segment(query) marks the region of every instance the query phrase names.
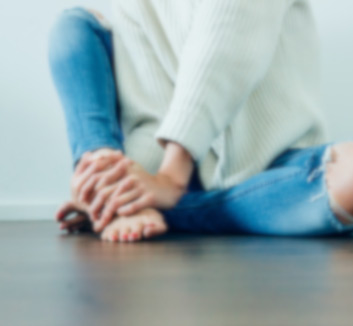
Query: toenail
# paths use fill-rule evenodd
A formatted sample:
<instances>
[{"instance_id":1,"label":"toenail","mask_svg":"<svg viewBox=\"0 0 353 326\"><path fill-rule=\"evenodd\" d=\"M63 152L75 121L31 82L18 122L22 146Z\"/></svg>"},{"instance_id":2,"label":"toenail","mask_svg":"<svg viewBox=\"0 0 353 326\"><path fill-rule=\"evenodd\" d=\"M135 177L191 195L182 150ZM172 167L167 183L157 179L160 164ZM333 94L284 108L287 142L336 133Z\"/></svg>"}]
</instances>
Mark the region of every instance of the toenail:
<instances>
[{"instance_id":1,"label":"toenail","mask_svg":"<svg viewBox=\"0 0 353 326\"><path fill-rule=\"evenodd\" d=\"M152 228L153 228L157 225L153 224L149 224L145 226Z\"/></svg>"},{"instance_id":2,"label":"toenail","mask_svg":"<svg viewBox=\"0 0 353 326\"><path fill-rule=\"evenodd\" d=\"M118 236L116 235L114 235L111 237L112 241L118 241Z\"/></svg>"},{"instance_id":3,"label":"toenail","mask_svg":"<svg viewBox=\"0 0 353 326\"><path fill-rule=\"evenodd\" d=\"M123 240L128 240L128 234L124 234L123 236Z\"/></svg>"}]
</instances>

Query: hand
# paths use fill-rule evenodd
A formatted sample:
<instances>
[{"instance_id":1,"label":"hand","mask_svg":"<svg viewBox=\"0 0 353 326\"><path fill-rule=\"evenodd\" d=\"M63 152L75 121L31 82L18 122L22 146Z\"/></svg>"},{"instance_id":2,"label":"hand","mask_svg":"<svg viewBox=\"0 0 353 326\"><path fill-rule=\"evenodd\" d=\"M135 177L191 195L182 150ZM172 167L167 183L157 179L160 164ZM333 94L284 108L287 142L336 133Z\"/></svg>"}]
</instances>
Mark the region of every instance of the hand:
<instances>
[{"instance_id":1,"label":"hand","mask_svg":"<svg viewBox=\"0 0 353 326\"><path fill-rule=\"evenodd\" d=\"M154 175L150 174L139 164L131 160L132 164L129 164L126 175L118 181L100 190L90 205L89 211L94 221L94 230L98 232L102 231L107 224L111 221L115 213L126 216L135 214L144 208L155 208L166 209L174 207L187 189L176 184L169 176L161 173ZM100 219L98 215L101 211Z\"/></svg>"},{"instance_id":2,"label":"hand","mask_svg":"<svg viewBox=\"0 0 353 326\"><path fill-rule=\"evenodd\" d=\"M91 230L91 225L88 204L84 201L79 199L82 187L88 180L92 180L91 176L97 171L100 171L110 166L123 157L122 151L109 148L101 148L90 152L86 152L81 158L78 165L76 167L71 184L72 200L65 203L59 208L56 214L56 219L60 224L60 229L66 229L70 232L78 231ZM72 213L76 213L75 217L71 219L66 218ZM90 191L84 191L85 198L89 195ZM91 182L88 183L94 188L95 184ZM99 172L95 174L99 177Z\"/></svg>"},{"instance_id":3,"label":"hand","mask_svg":"<svg viewBox=\"0 0 353 326\"><path fill-rule=\"evenodd\" d=\"M71 192L73 201L79 203L88 203L95 194L94 192L104 187L109 181L109 175L105 179L101 179L101 172L114 166L115 168L114 173L118 168L114 165L124 158L123 153L119 150L108 148L101 148L93 152L86 152L81 158L79 163L76 167L71 183ZM127 162L123 162L118 166L125 166ZM123 170L119 169L122 174Z\"/></svg>"},{"instance_id":4,"label":"hand","mask_svg":"<svg viewBox=\"0 0 353 326\"><path fill-rule=\"evenodd\" d=\"M68 201L63 204L58 210L56 214L56 221L60 223L60 227L62 230L66 229L70 233L77 231L81 232L88 231L92 231L92 225L89 220L89 218L86 212L87 208L79 205L71 201ZM68 219L68 216L72 213L76 213L75 217Z\"/></svg>"}]
</instances>

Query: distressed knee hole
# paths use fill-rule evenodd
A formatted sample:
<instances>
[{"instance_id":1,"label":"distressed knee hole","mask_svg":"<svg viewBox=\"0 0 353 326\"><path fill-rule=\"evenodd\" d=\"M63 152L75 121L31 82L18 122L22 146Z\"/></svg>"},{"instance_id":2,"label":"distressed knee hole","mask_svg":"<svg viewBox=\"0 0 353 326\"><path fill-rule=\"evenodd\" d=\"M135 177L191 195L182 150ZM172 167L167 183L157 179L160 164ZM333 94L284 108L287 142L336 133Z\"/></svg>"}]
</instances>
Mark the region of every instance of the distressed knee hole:
<instances>
[{"instance_id":1,"label":"distressed knee hole","mask_svg":"<svg viewBox=\"0 0 353 326\"><path fill-rule=\"evenodd\" d=\"M330 205L338 220L345 224L352 224L353 204L352 206L353 198L353 142L346 142L337 144L331 147L330 160L327 161L325 180L330 201Z\"/></svg>"}]
</instances>

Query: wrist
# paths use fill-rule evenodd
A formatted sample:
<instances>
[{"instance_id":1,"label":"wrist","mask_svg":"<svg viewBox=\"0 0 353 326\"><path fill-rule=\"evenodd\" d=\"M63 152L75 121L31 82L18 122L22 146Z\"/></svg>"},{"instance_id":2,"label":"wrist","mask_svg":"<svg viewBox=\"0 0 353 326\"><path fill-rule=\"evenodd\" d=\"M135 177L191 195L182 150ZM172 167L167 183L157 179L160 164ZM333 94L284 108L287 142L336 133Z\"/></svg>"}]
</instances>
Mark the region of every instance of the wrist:
<instances>
[{"instance_id":1,"label":"wrist","mask_svg":"<svg viewBox=\"0 0 353 326\"><path fill-rule=\"evenodd\" d=\"M173 142L168 142L165 147L165 154L162 163L158 172L159 175L163 175L169 178L176 186L182 190L187 188L193 171L194 166L194 162L190 154L187 150L177 143Z\"/></svg>"}]
</instances>

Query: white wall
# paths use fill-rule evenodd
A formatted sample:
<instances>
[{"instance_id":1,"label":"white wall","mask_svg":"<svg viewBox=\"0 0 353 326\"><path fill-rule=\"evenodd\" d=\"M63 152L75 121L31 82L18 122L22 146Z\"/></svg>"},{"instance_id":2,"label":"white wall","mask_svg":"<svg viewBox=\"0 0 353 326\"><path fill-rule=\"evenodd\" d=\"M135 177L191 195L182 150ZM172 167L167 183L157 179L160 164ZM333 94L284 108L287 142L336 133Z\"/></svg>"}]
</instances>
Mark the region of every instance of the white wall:
<instances>
[{"instance_id":1,"label":"white wall","mask_svg":"<svg viewBox=\"0 0 353 326\"><path fill-rule=\"evenodd\" d=\"M322 79L323 101L323 108L326 112L330 127L332 138L336 140L353 140L352 124L353 120L353 23L351 14L353 10L353 2L350 0L312 0L315 15L321 37L322 51Z\"/></svg>"},{"instance_id":2,"label":"white wall","mask_svg":"<svg viewBox=\"0 0 353 326\"><path fill-rule=\"evenodd\" d=\"M59 204L70 197L69 183L71 171L71 160L65 128L64 120L56 93L52 83L47 61L47 35L56 15L64 8L78 5L82 5L99 9L109 16L109 0L100 1L96 0L77 1L69 0L58 0L9 1L0 0L0 117L0 219L35 218L52 218L55 211Z\"/></svg>"},{"instance_id":3,"label":"white wall","mask_svg":"<svg viewBox=\"0 0 353 326\"><path fill-rule=\"evenodd\" d=\"M14 2L1 0L0 9L0 136L0 219L51 219L59 204L70 197L69 183L71 175L71 160L62 112L49 73L47 61L47 34L56 14L64 8L81 4L99 9L109 17L109 1L88 0L84 1L60 0L48 1L38 0ZM331 124L332 139L351 139L351 127L353 120L353 24L349 18L353 8L353 2L349 0L312 0L322 38L323 88L324 108Z\"/></svg>"}]
</instances>

